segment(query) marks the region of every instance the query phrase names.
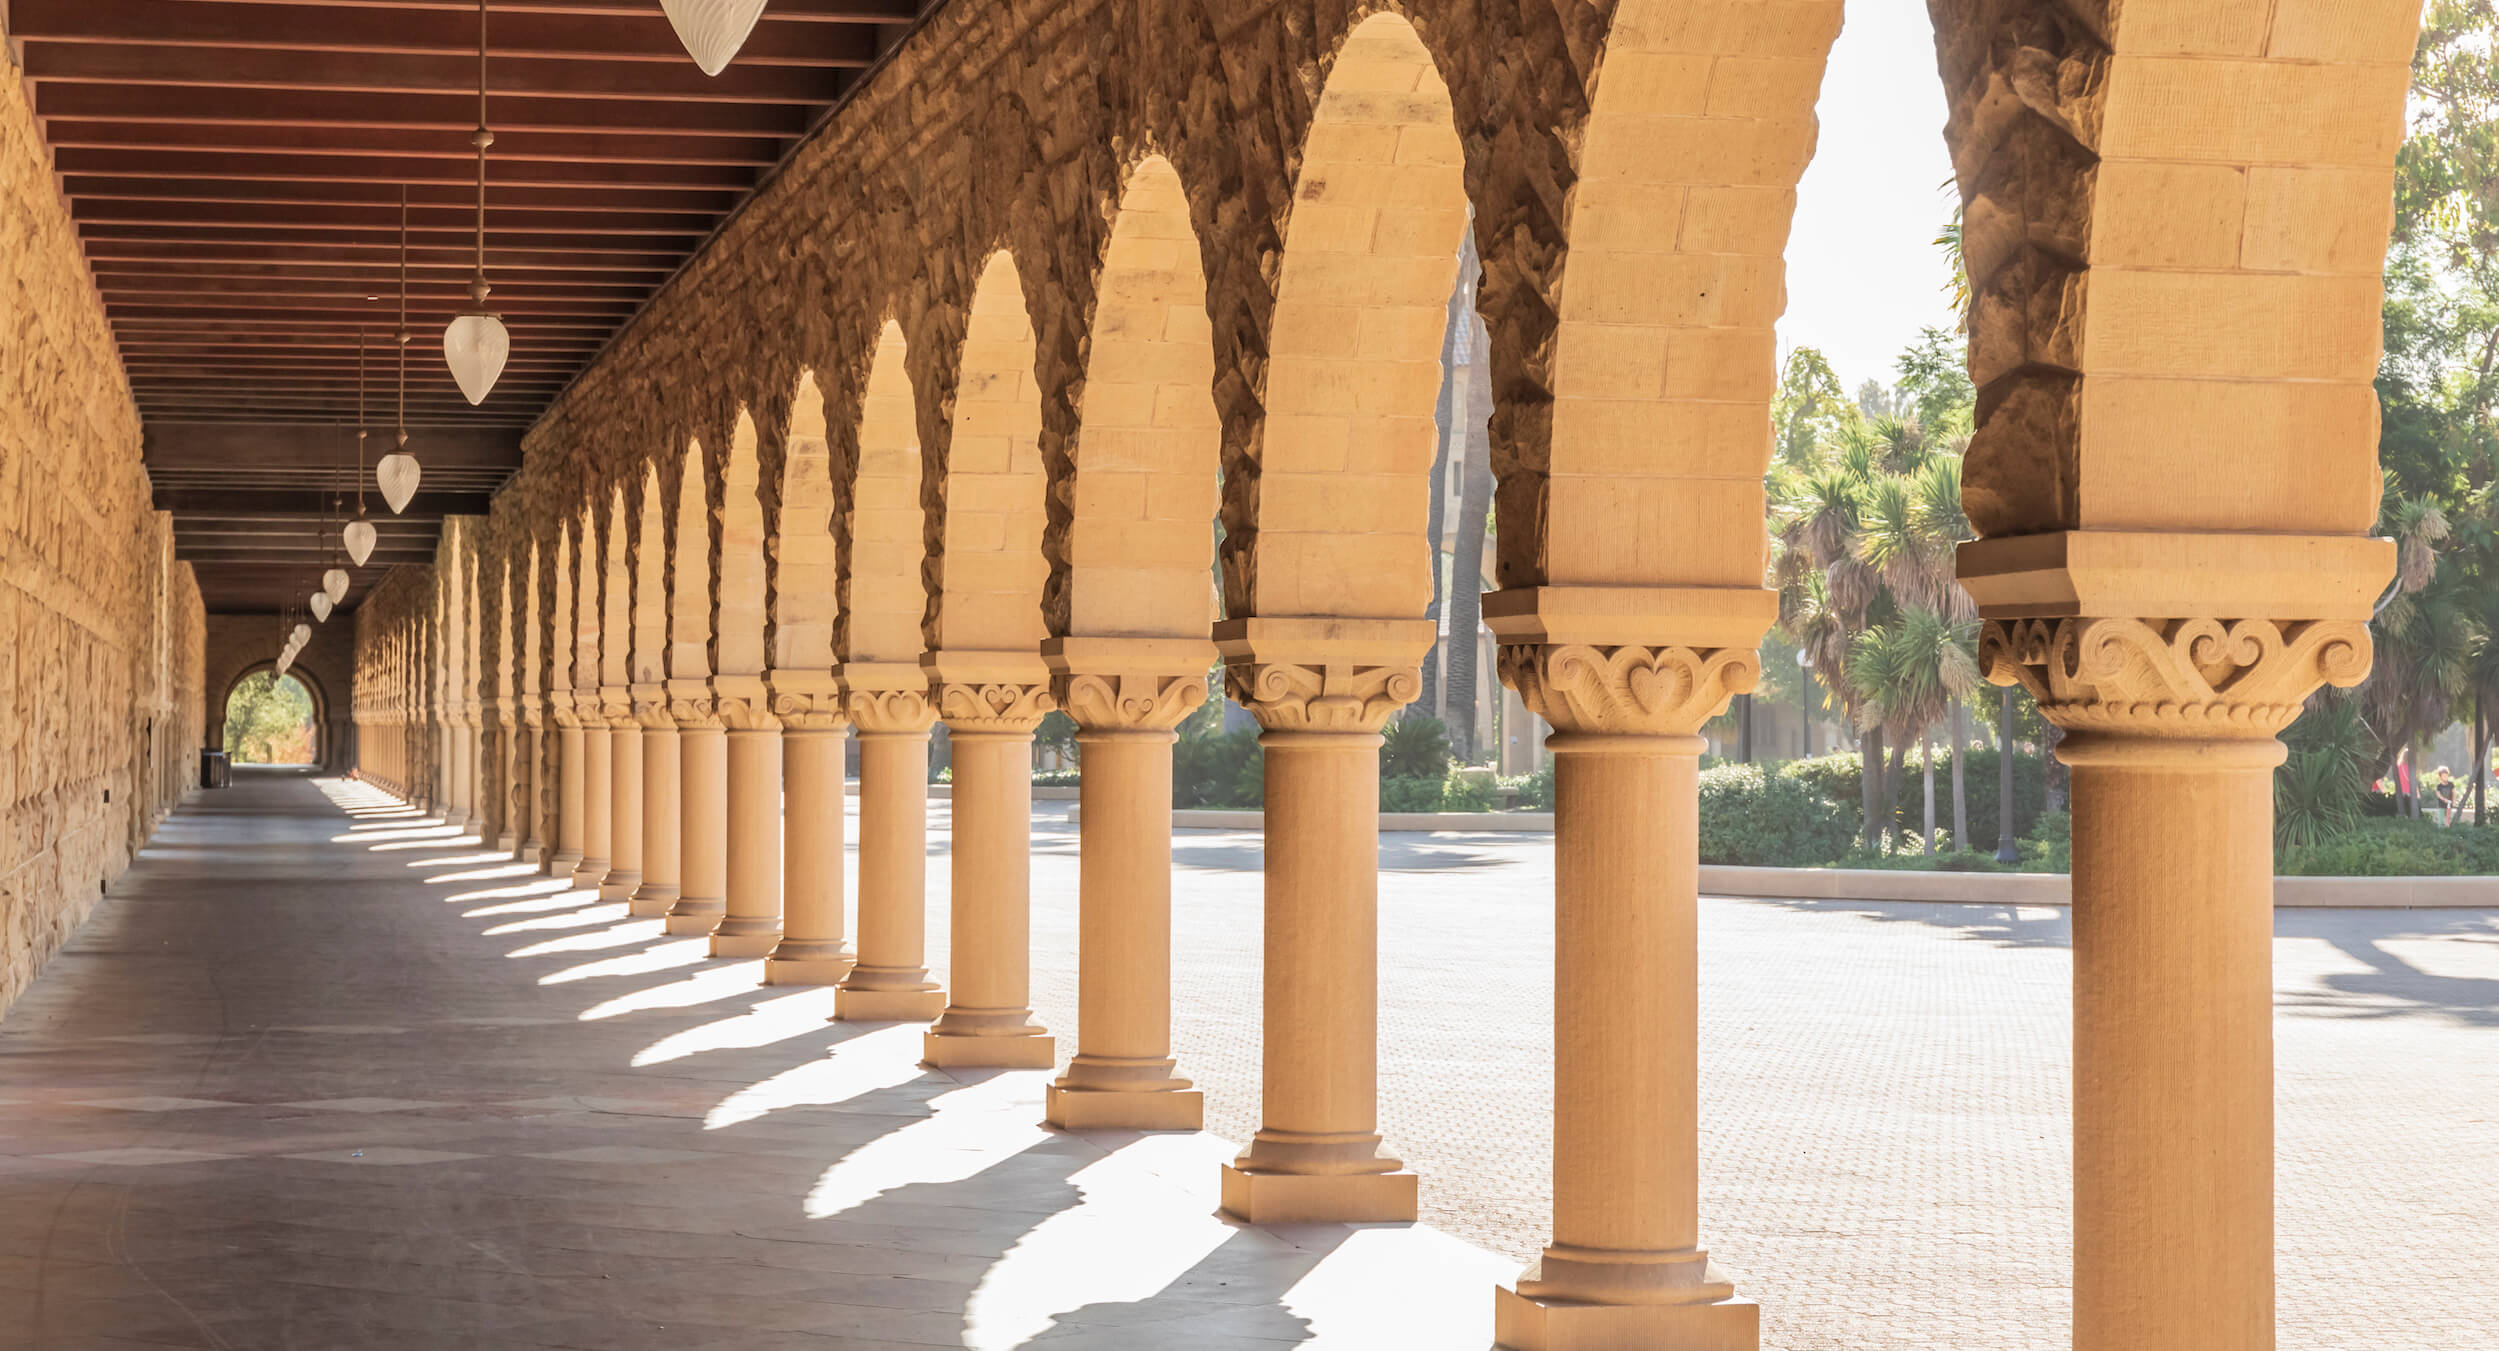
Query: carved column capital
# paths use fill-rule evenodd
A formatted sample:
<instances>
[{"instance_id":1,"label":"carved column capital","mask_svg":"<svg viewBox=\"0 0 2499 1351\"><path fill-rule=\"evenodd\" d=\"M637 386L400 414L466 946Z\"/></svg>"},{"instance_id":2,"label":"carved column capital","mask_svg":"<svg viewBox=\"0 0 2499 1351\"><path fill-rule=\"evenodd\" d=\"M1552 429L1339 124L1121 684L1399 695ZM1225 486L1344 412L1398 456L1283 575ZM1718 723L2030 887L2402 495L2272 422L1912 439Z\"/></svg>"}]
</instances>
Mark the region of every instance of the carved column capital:
<instances>
[{"instance_id":1,"label":"carved column capital","mask_svg":"<svg viewBox=\"0 0 2499 1351\"><path fill-rule=\"evenodd\" d=\"M935 691L939 714L954 734L1019 734L1030 737L1045 715L1057 707L1048 683L973 682L948 682L937 685Z\"/></svg>"},{"instance_id":2,"label":"carved column capital","mask_svg":"<svg viewBox=\"0 0 2499 1351\"><path fill-rule=\"evenodd\" d=\"M775 730L780 725L770 708L771 693L761 676L736 676L722 675L711 680L713 713L727 729L743 731Z\"/></svg>"},{"instance_id":3,"label":"carved column capital","mask_svg":"<svg viewBox=\"0 0 2499 1351\"><path fill-rule=\"evenodd\" d=\"M1989 620L1979 639L1979 663L1993 684L2020 684L2031 692L2045 717L2070 733L2131 738L2212 740L2274 738L2298 716L2308 695L2324 683L2346 688L2359 684L2371 666L2372 642L2366 620L2332 619L2307 621L2070 617Z\"/></svg>"},{"instance_id":4,"label":"carved column capital","mask_svg":"<svg viewBox=\"0 0 2499 1351\"><path fill-rule=\"evenodd\" d=\"M785 731L825 733L841 732L850 723L838 682L826 671L776 670L767 672L763 678L768 690L768 707Z\"/></svg>"},{"instance_id":5,"label":"carved column capital","mask_svg":"<svg viewBox=\"0 0 2499 1351\"><path fill-rule=\"evenodd\" d=\"M1751 691L1759 680L1760 667L1757 649L1631 644L1604 646L1582 643L1520 643L1501 646L1498 657L1501 680L1518 691L1525 704L1561 732L1579 734L1691 736L1725 708L1734 695Z\"/></svg>"},{"instance_id":6,"label":"carved column capital","mask_svg":"<svg viewBox=\"0 0 2499 1351\"><path fill-rule=\"evenodd\" d=\"M1122 672L1103 674L1074 672L1055 675L1052 684L1052 702L1086 731L1169 732L1206 699L1206 678L1202 671L1173 673Z\"/></svg>"},{"instance_id":7,"label":"carved column capital","mask_svg":"<svg viewBox=\"0 0 2499 1351\"><path fill-rule=\"evenodd\" d=\"M936 721L936 709L925 689L872 689L850 691L844 703L850 720L863 736L926 734Z\"/></svg>"},{"instance_id":8,"label":"carved column capital","mask_svg":"<svg viewBox=\"0 0 2499 1351\"><path fill-rule=\"evenodd\" d=\"M1300 731L1377 733L1392 714L1416 698L1421 690L1419 665L1376 666L1347 663L1308 664L1273 662L1233 662L1224 668L1228 696L1247 707L1265 729L1272 731Z\"/></svg>"}]
</instances>

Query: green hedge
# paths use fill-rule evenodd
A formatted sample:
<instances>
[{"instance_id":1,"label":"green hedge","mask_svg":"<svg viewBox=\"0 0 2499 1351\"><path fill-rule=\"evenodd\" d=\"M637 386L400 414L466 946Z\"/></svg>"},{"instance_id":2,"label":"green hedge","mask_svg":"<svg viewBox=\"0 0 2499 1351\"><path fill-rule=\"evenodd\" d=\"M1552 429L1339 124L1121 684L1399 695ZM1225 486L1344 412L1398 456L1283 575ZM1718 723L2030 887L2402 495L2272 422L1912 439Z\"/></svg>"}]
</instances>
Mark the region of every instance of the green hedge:
<instances>
[{"instance_id":1,"label":"green hedge","mask_svg":"<svg viewBox=\"0 0 2499 1351\"><path fill-rule=\"evenodd\" d=\"M1797 779L1766 773L1764 766L1733 764L1706 769L1699 775L1699 854L1702 864L1802 867L1826 864L1850 852L1855 834L1853 817Z\"/></svg>"},{"instance_id":2,"label":"green hedge","mask_svg":"<svg viewBox=\"0 0 2499 1351\"><path fill-rule=\"evenodd\" d=\"M1856 751L1846 751L1778 764L1778 774L1800 781L1845 812L1855 832L1862 833L1862 756ZM1968 752L1965 785L1969 831L1972 844L1992 853L1997 835L1998 755L1994 749L1974 748ZM2017 837L2029 836L2044 807L2045 777L2040 756L2016 749L2014 764L2015 794L2014 828ZM1923 783L1917 749L1912 746L1893 799L1891 825L1893 833L1913 836L1923 828ZM1951 748L1939 747L1935 754L1937 825L1947 832L1951 829Z\"/></svg>"},{"instance_id":3,"label":"green hedge","mask_svg":"<svg viewBox=\"0 0 2499 1351\"><path fill-rule=\"evenodd\" d=\"M2278 851L2277 873L2296 876L2418 876L2499 874L2499 830L2463 825L2444 828L2431 819L2364 818L2354 829L2311 846L2294 846Z\"/></svg>"}]
</instances>

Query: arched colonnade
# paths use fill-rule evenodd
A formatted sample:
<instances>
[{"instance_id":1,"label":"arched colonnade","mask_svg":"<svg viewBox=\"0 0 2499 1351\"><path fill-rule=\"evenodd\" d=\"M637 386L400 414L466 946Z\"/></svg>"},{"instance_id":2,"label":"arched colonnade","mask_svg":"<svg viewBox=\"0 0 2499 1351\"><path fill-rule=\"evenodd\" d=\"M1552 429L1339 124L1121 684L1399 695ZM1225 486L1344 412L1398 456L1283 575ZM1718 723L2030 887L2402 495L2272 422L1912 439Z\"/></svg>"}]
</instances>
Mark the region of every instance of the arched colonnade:
<instances>
[{"instance_id":1,"label":"arched colonnade","mask_svg":"<svg viewBox=\"0 0 2499 1351\"><path fill-rule=\"evenodd\" d=\"M537 426L525 468L487 519L453 521L435 567L397 573L358 614L366 772L513 851L793 984L836 984L841 1018L926 1020L935 1065L1056 1065L1026 991L1029 739L1046 711L1067 711L1082 742L1080 1038L1048 1101L1064 1128L1194 1128L1200 1103L1170 1045L1170 744L1213 662L1265 730L1267 903L1262 1127L1223 1181L1226 1209L1255 1220L1412 1218L1418 1189L1375 1113L1377 745L1433 637L1424 528L1439 345L1462 232L1475 230L1493 358L1500 674L1556 731L1554 1238L1540 1263L1498 1297L1505 1346L1755 1346L1755 1307L1708 1265L1698 1198L1695 787L1700 725L1755 681L1765 627L1763 497L1786 232L1839 6L1831 0L1626 0L1612 7L1295 3L1228 30L1203 5L1128 0L1087 15L959 5L938 9ZM1981 396L1963 493L1980 538L1961 554L1991 677L2034 690L2075 768L2077 1346L2215 1350L2272 1346L2269 768L2305 695L2366 673L2368 604L2390 561L2372 539L2379 276L2417 6L2409 0L1933 0L1974 295L1970 358ZM952 967L937 981L922 952L928 734L943 720L955 744ZM858 933L842 932L842 737L861 743Z\"/></svg>"}]
</instances>

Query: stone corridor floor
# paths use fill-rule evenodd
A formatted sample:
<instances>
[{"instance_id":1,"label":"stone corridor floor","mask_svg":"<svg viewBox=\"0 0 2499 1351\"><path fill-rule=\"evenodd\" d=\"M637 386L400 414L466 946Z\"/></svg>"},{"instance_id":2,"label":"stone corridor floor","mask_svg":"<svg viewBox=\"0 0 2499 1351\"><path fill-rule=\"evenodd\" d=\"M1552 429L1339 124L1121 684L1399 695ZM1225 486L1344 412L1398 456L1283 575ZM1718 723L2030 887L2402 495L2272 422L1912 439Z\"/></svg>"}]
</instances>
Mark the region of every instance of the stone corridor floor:
<instances>
[{"instance_id":1,"label":"stone corridor floor","mask_svg":"<svg viewBox=\"0 0 2499 1351\"><path fill-rule=\"evenodd\" d=\"M1491 1287L1541 1241L1548 1127L1549 841L1539 836L1386 836L1382 848L1382 1120L1392 1145L1422 1174L1427 1226L1246 1228L1212 1218L1215 1164L1256 1125L1259 837L1186 831L1176 844L1175 1050L1208 1093L1206 1136L1060 1135L1037 1129L1040 1072L936 1073L916 1067L918 1028L827 1025L828 992L761 989L755 972L504 861L353 784L253 774L232 791L195 795L0 1028L0 1348L305 1348L1258 1347L1483 1347ZM2067 1343L2067 934L2061 911L1711 900L1704 903L1704 1228L1718 1260L1763 1307L1767 1347L2045 1349ZM2491 1344L2499 1303L2499 912L2287 912L2277 919L2281 1345L2436 1351ZM1075 833L1048 802L1036 813L1035 994L1064 1056L1074 1049ZM931 958L943 974L945 846L943 802L931 803Z\"/></svg>"}]
</instances>

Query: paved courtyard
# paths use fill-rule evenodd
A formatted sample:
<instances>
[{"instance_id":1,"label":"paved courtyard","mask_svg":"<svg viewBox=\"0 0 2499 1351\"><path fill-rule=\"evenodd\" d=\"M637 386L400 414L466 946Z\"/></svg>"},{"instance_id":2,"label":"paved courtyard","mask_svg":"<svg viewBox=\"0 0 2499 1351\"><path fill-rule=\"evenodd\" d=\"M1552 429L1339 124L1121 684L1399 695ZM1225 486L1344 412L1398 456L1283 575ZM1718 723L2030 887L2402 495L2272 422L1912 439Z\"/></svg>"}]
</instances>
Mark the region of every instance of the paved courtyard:
<instances>
[{"instance_id":1,"label":"paved courtyard","mask_svg":"<svg viewBox=\"0 0 2499 1351\"><path fill-rule=\"evenodd\" d=\"M351 785L256 777L186 808L0 1029L0 1283L0 1349L165 1347L1482 1346L1492 1280L1532 1254L1542 1235L1548 1129L1549 845L1539 836L1388 836L1383 845L1382 1119L1392 1145L1422 1174L1426 1227L1250 1229L1212 1219L1214 1162L1256 1125L1259 837L1186 831L1176 846L1177 1055L1208 1093L1209 1135L1068 1137L1037 1130L1040 1073L936 1074L915 1068L916 1029L827 1026L825 992L759 989L753 963L728 962L492 857ZM1703 906L1705 1233L1779 1348L2061 1348L2067 1321L2067 936L2061 911L1708 900ZM2485 1344L2499 1308L2499 917L2490 912L2286 912L2278 919L2281 1345L2433 1351ZM1035 1002L1073 1051L1076 837L1058 803L1036 818ZM932 803L931 960L944 967L944 804Z\"/></svg>"}]
</instances>

